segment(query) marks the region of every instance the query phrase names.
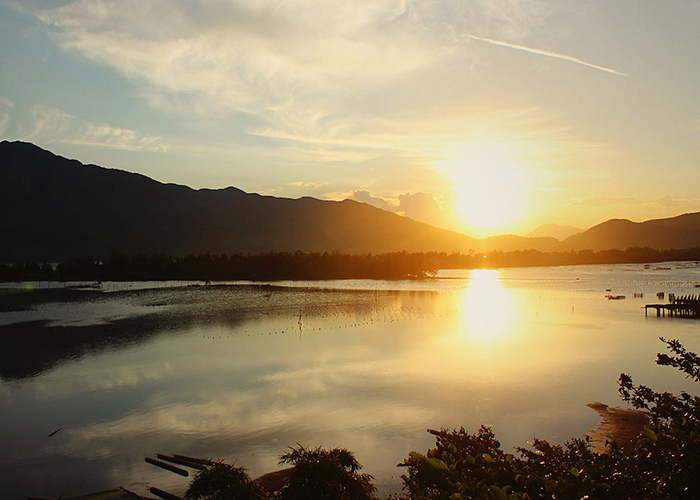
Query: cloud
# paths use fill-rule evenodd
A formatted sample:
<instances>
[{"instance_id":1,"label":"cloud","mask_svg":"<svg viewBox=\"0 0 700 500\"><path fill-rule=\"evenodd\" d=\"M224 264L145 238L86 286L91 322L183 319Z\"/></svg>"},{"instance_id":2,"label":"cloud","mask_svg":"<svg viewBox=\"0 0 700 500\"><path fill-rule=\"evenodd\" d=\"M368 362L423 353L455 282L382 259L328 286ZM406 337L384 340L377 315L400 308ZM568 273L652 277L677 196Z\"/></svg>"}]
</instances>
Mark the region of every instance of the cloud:
<instances>
[{"instance_id":1,"label":"cloud","mask_svg":"<svg viewBox=\"0 0 700 500\"><path fill-rule=\"evenodd\" d=\"M349 4L340 0L287 2L278 0L172 0L166 3L153 0L71 1L50 9L39 0L28 0L19 8L44 21L57 44L63 49L114 69L132 80L148 104L181 114L223 118L232 115L245 117L249 134L301 144L312 151L341 140L341 147L365 149L394 145L403 138L386 134L387 116L402 114L398 124L412 123L419 109L438 99L435 94L418 91L416 81L439 78L441 72L463 71L465 55L452 35L481 27L502 37L522 37L546 16L545 3L534 0L526 2L479 0L472 2L447 1L442 3L398 0L359 0ZM406 94L406 98L395 99L396 92Z\"/></svg>"},{"instance_id":2,"label":"cloud","mask_svg":"<svg viewBox=\"0 0 700 500\"><path fill-rule=\"evenodd\" d=\"M321 9L317 2L178 0L167 2L119 0L104 2L78 0L53 9L42 8L36 3L28 9L50 27L56 40L63 48L115 69L142 84L151 102L162 106L187 104L188 109L206 113L241 113L253 115L283 130L307 133L324 127L343 103L357 92L384 85L414 71L423 71L444 52L408 16L406 3L394 0L366 0L351 3L329 1Z\"/></svg>"},{"instance_id":3,"label":"cloud","mask_svg":"<svg viewBox=\"0 0 700 500\"><path fill-rule=\"evenodd\" d=\"M410 193L403 194L398 197L399 201L398 211L405 216L418 221L425 222L430 224L444 227L447 218L443 207L443 203L431 194L422 192Z\"/></svg>"},{"instance_id":4,"label":"cloud","mask_svg":"<svg viewBox=\"0 0 700 500\"><path fill-rule=\"evenodd\" d=\"M116 127L101 123L94 123L56 108L40 105L34 105L31 110L33 122L33 131L24 139L34 141L56 142L133 151L148 151L163 152L168 149L168 145L161 137L147 135L128 129Z\"/></svg>"},{"instance_id":5,"label":"cloud","mask_svg":"<svg viewBox=\"0 0 700 500\"><path fill-rule=\"evenodd\" d=\"M68 53L109 68L127 77L145 102L186 124L203 123L218 134L196 154L212 156L206 145L233 151L229 138L235 137L237 152L248 146L251 157L261 158L276 173L248 187L264 192L300 192L303 186L284 184L291 179L313 179L333 193L370 185L375 192L406 193L419 185L422 191L440 193L449 188L437 164L450 160L450 147L485 141L516 142L533 157L549 162L554 170L577 149L586 149L579 157L596 155L588 142L577 140L552 122L561 120L532 102L504 104L494 109L471 78L470 66L479 62L485 46L464 43L455 33L489 32L495 39L521 40L550 16L551 4L538 1L485 0L440 2L389 0L328 1L226 0L112 0L108 2L74 0L49 9L42 0L25 0L20 8L44 22L53 41ZM282 180L271 181L283 167L295 171ZM176 147L191 154L194 146L183 140ZM395 158L400 167L386 166Z\"/></svg>"},{"instance_id":6,"label":"cloud","mask_svg":"<svg viewBox=\"0 0 700 500\"><path fill-rule=\"evenodd\" d=\"M653 199L644 199L629 197L623 198L601 197L596 197L579 200L578 204L586 206L597 207L630 206L628 207L651 207L667 209L698 209L700 206L700 199L675 199L668 195Z\"/></svg>"},{"instance_id":7,"label":"cloud","mask_svg":"<svg viewBox=\"0 0 700 500\"><path fill-rule=\"evenodd\" d=\"M295 182L288 182L287 184L288 186L301 187L308 190L315 190L322 186L321 185L317 183L309 182L297 181L293 181Z\"/></svg>"},{"instance_id":8,"label":"cloud","mask_svg":"<svg viewBox=\"0 0 700 500\"><path fill-rule=\"evenodd\" d=\"M544 50L518 44L490 38L482 37L470 34L466 34L465 36L470 39L484 42L496 45L523 51L535 54L567 61L595 69L613 74L619 76L628 76L627 74L608 67L603 66L591 63L572 56L552 51Z\"/></svg>"},{"instance_id":9,"label":"cloud","mask_svg":"<svg viewBox=\"0 0 700 500\"><path fill-rule=\"evenodd\" d=\"M6 111L14 107L14 103L10 100L5 98L0 97L0 134L4 134L7 128L7 126L10 120L10 114Z\"/></svg>"},{"instance_id":10,"label":"cloud","mask_svg":"<svg viewBox=\"0 0 700 500\"><path fill-rule=\"evenodd\" d=\"M595 197L584 199L576 202L581 205L594 207L627 206L636 206L648 203L641 199L629 197L625 198L596 197Z\"/></svg>"},{"instance_id":11,"label":"cloud","mask_svg":"<svg viewBox=\"0 0 700 500\"><path fill-rule=\"evenodd\" d=\"M449 193L440 198L426 192L404 193L394 198L377 196L373 194L368 190L357 190L343 196L381 209L399 214L417 221L444 228L450 228L453 217Z\"/></svg>"},{"instance_id":12,"label":"cloud","mask_svg":"<svg viewBox=\"0 0 700 500\"><path fill-rule=\"evenodd\" d=\"M355 190L347 197L359 202L368 204L380 209L390 211L394 211L400 205L397 199L378 197L380 196L374 196L369 190Z\"/></svg>"},{"instance_id":13,"label":"cloud","mask_svg":"<svg viewBox=\"0 0 700 500\"><path fill-rule=\"evenodd\" d=\"M5 131L9 122L10 116L8 113L0 113L0 134L4 134Z\"/></svg>"}]
</instances>

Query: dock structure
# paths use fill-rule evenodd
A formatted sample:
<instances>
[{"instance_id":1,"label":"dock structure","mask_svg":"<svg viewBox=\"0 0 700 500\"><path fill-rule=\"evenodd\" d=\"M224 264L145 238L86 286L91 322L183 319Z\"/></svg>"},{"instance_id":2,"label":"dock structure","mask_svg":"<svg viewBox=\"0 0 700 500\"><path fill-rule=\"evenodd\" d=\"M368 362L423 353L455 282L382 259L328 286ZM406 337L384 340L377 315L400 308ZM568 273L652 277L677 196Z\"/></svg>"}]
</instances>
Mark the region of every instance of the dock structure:
<instances>
[{"instance_id":1,"label":"dock structure","mask_svg":"<svg viewBox=\"0 0 700 500\"><path fill-rule=\"evenodd\" d=\"M650 309L655 309L657 317L700 318L700 295L689 295L677 297L670 295L671 301L667 304L649 304L645 305L645 317Z\"/></svg>"}]
</instances>

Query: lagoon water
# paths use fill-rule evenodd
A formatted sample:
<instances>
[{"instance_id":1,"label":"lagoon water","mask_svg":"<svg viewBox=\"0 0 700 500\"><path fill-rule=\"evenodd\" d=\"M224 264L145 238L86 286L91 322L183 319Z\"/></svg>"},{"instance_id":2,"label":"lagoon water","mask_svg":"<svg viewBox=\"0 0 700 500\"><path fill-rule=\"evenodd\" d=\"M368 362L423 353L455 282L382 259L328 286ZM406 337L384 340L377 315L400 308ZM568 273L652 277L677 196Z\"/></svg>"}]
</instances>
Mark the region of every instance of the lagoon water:
<instances>
[{"instance_id":1,"label":"lagoon water","mask_svg":"<svg viewBox=\"0 0 700 500\"><path fill-rule=\"evenodd\" d=\"M213 457L247 467L253 477L277 469L278 456L297 443L309 446L347 447L376 479L382 495L400 491L402 469L396 467L413 449L424 452L435 440L425 429L490 426L508 451L536 437L558 443L584 435L599 424L599 416L585 404L597 401L626 408L617 393L617 378L622 371L658 390L694 390L678 371L655 365L655 354L664 348L658 337L679 338L690 350L700 351L700 320L645 317L642 305L659 302L655 293L700 294L700 266L674 262L644 267L640 264L440 272L435 280L397 282L362 280L260 284L246 283L192 287L182 283L105 283L102 291L53 289L56 284L33 284L46 290L0 294L0 450L0 498L17 499L23 496L68 497L121 486L144 495L150 485L182 495L189 480L145 463L143 458L158 453ZM605 294L626 295L625 300L606 300Z\"/></svg>"}]
</instances>

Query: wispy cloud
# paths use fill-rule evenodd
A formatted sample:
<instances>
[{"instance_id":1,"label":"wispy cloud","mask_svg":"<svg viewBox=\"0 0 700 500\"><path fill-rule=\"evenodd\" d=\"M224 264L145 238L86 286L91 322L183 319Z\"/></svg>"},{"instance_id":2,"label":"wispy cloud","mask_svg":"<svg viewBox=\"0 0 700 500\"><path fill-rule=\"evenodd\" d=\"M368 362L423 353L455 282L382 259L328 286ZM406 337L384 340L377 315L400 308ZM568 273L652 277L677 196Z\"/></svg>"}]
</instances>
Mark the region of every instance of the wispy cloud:
<instances>
[{"instance_id":1,"label":"wispy cloud","mask_svg":"<svg viewBox=\"0 0 700 500\"><path fill-rule=\"evenodd\" d=\"M464 34L482 25L500 37L525 36L529 26L544 16L539 0L523 2L480 0L468 3L450 0L442 4L396 0L357 0L349 7L346 2L329 0L322 7L316 2L174 0L166 4L154 0L98 2L75 0L48 9L43 2L27 0L24 10L45 22L54 41L63 49L109 67L130 78L149 105L185 116L197 115L217 119L239 118L248 134L304 144L306 148L319 148L341 139L344 148L378 148L367 139L381 135L381 147L397 140L383 133L387 111L413 114L439 101L437 94L422 91L426 81L445 71L454 72L455 65L445 64L459 52L445 24L455 24L453 29Z\"/></svg>"},{"instance_id":2,"label":"wispy cloud","mask_svg":"<svg viewBox=\"0 0 700 500\"><path fill-rule=\"evenodd\" d=\"M6 111L14 107L14 103L10 100L5 98L0 97L0 134L4 134L10 119L10 114Z\"/></svg>"},{"instance_id":3,"label":"wispy cloud","mask_svg":"<svg viewBox=\"0 0 700 500\"><path fill-rule=\"evenodd\" d=\"M168 145L161 137L148 135L129 129L116 127L101 123L94 123L56 108L36 104L31 111L33 122L33 131L24 138L28 140L46 142L56 142L132 151L151 151L162 152L168 150Z\"/></svg>"},{"instance_id":4,"label":"wispy cloud","mask_svg":"<svg viewBox=\"0 0 700 500\"><path fill-rule=\"evenodd\" d=\"M624 206L645 207L649 207L657 210L662 208L678 210L696 210L700 209L700 199L685 199L675 198L668 195L654 199L646 199L629 197L625 198L596 197L579 200L581 205L597 207Z\"/></svg>"},{"instance_id":5,"label":"wispy cloud","mask_svg":"<svg viewBox=\"0 0 700 500\"><path fill-rule=\"evenodd\" d=\"M321 185L317 183L300 181L294 181L286 183L288 186L299 187L303 188L307 190L315 190L321 187Z\"/></svg>"},{"instance_id":6,"label":"wispy cloud","mask_svg":"<svg viewBox=\"0 0 700 500\"><path fill-rule=\"evenodd\" d=\"M619 76L628 76L627 74L608 67L588 62L570 55L557 52L534 48L524 45L469 34L466 37L473 40L484 42L495 45L514 49L571 62Z\"/></svg>"}]
</instances>

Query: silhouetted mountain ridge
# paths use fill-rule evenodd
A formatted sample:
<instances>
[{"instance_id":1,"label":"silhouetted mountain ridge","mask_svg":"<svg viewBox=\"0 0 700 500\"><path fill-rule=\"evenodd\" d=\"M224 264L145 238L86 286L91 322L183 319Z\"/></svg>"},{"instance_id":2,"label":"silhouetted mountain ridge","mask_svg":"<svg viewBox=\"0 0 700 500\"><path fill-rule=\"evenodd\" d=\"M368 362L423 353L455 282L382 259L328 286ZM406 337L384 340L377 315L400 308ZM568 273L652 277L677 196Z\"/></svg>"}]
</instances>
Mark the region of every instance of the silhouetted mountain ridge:
<instances>
[{"instance_id":1,"label":"silhouetted mountain ridge","mask_svg":"<svg viewBox=\"0 0 700 500\"><path fill-rule=\"evenodd\" d=\"M4 240L0 252L0 261L57 261L82 254L104 259L114 251L129 252L163 253L176 256L201 253L256 253L272 251L339 251L343 253L453 251L467 252L475 246L475 238L437 228L351 200L336 202L311 198L287 199L248 193L236 188L194 190L186 186L161 183L140 174L88 165L58 156L29 143L3 141L0 145L0 231Z\"/></svg>"},{"instance_id":2,"label":"silhouetted mountain ridge","mask_svg":"<svg viewBox=\"0 0 700 500\"><path fill-rule=\"evenodd\" d=\"M573 235L583 232L584 230L580 228L571 226L564 226L556 224L542 224L525 236L527 237L535 238L544 237L550 237L561 241Z\"/></svg>"},{"instance_id":3,"label":"silhouetted mountain ridge","mask_svg":"<svg viewBox=\"0 0 700 500\"><path fill-rule=\"evenodd\" d=\"M307 197L298 199L280 198L245 192L235 187L196 190L182 185L162 183L141 174L89 165L61 157L28 143L2 141L0 145L0 262L23 262L61 261L71 257L89 255L100 260L117 251L131 254L141 252L180 256L210 252L214 254L309 251L350 253L425 252L513 251L533 249L543 252L620 249L647 247L661 250L700 247L700 212L637 223L622 219L612 219L561 241L551 237L527 237L504 235L478 240L465 235L437 228L353 200L329 201Z\"/></svg>"},{"instance_id":4,"label":"silhouetted mountain ridge","mask_svg":"<svg viewBox=\"0 0 700 500\"><path fill-rule=\"evenodd\" d=\"M685 214L670 218L650 220L638 223L623 219L612 219L595 226L584 232L570 237L561 242L565 250L572 250L590 249L594 250L623 249L634 247L647 247L661 250L700 247L700 212Z\"/></svg>"}]
</instances>

